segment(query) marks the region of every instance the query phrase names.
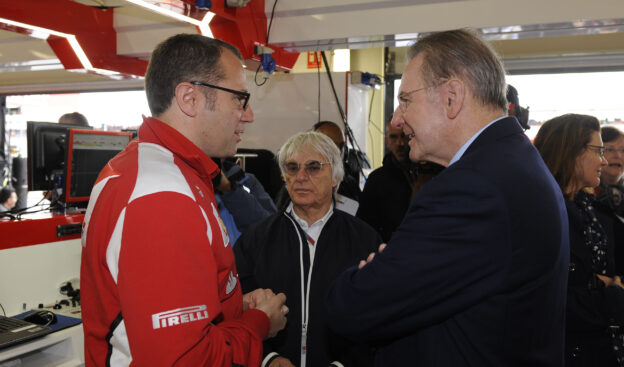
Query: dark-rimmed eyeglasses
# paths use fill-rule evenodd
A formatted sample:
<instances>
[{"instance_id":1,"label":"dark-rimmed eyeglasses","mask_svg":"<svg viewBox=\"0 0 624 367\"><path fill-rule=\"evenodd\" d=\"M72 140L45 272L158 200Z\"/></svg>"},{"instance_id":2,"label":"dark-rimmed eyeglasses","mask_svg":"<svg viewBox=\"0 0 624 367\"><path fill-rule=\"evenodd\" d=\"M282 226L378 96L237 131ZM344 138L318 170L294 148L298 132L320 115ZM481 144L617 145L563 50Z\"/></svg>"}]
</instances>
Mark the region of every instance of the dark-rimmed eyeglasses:
<instances>
[{"instance_id":1,"label":"dark-rimmed eyeglasses","mask_svg":"<svg viewBox=\"0 0 624 367\"><path fill-rule=\"evenodd\" d=\"M242 110L246 110L250 96L249 92L240 91L227 88L198 81L190 81L191 84L211 88L217 89L231 93L236 95L240 97L239 100L242 105Z\"/></svg>"},{"instance_id":2,"label":"dark-rimmed eyeglasses","mask_svg":"<svg viewBox=\"0 0 624 367\"><path fill-rule=\"evenodd\" d=\"M284 171L287 175L292 176L297 175L300 170L302 166L307 174L310 176L315 176L323 169L323 165L330 164L332 163L328 162L321 162L315 160L311 161L307 161L306 163L302 164L293 161L287 162L283 165Z\"/></svg>"},{"instance_id":3,"label":"dark-rimmed eyeglasses","mask_svg":"<svg viewBox=\"0 0 624 367\"><path fill-rule=\"evenodd\" d=\"M604 146L600 146L588 144L587 143L586 147L594 149L599 155L601 157L603 157L605 152L605 148Z\"/></svg>"}]
</instances>

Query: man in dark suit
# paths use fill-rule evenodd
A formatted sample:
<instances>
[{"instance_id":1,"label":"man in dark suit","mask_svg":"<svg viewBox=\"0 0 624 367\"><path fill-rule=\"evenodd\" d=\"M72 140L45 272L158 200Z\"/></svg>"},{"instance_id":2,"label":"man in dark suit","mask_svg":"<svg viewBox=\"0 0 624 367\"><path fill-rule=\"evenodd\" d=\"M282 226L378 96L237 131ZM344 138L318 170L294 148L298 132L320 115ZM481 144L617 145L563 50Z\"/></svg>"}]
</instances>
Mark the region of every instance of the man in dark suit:
<instances>
[{"instance_id":1,"label":"man in dark suit","mask_svg":"<svg viewBox=\"0 0 624 367\"><path fill-rule=\"evenodd\" d=\"M378 346L375 360L376 366L562 366L564 349L564 313L569 255L567 220L564 201L557 184L515 118L506 116L505 79L501 63L488 45L470 31L456 30L429 35L412 46L409 53L411 59L404 73L392 123L410 137L410 159L432 161L448 167L416 194L404 219L385 249L340 275L328 292L326 306L330 327L348 338Z\"/></svg>"}]
</instances>

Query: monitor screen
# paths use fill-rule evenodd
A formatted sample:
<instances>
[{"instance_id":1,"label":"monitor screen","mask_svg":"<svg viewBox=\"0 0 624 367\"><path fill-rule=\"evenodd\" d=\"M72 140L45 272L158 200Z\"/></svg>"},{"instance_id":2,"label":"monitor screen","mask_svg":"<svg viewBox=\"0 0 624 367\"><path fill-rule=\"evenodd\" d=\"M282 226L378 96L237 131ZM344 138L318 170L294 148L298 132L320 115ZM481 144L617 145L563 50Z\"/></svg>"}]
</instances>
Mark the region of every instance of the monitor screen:
<instances>
[{"instance_id":1,"label":"monitor screen","mask_svg":"<svg viewBox=\"0 0 624 367\"><path fill-rule=\"evenodd\" d=\"M88 201L91 191L100 172L108 162L112 158L124 149L131 139L132 134L128 132L118 132L71 129L69 133L67 148L67 164L65 172L65 202L77 202Z\"/></svg>"},{"instance_id":2,"label":"monitor screen","mask_svg":"<svg viewBox=\"0 0 624 367\"><path fill-rule=\"evenodd\" d=\"M66 157L66 146L68 130L77 126L50 122L43 122L27 121L27 147L28 153L27 162L28 190L32 191L45 190L43 191L54 190L56 175L58 189L62 183L61 179L65 169L64 164Z\"/></svg>"}]
</instances>

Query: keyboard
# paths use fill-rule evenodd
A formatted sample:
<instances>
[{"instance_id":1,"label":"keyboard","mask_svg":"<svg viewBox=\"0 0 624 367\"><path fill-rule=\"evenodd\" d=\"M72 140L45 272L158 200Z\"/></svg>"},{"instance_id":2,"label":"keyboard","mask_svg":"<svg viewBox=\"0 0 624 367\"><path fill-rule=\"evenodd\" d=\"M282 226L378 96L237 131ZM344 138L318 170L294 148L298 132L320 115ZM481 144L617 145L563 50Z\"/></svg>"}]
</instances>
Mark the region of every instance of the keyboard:
<instances>
[{"instance_id":1,"label":"keyboard","mask_svg":"<svg viewBox=\"0 0 624 367\"><path fill-rule=\"evenodd\" d=\"M0 348L4 348L10 346L43 336L51 332L50 327L42 326L14 318L0 316Z\"/></svg>"}]
</instances>

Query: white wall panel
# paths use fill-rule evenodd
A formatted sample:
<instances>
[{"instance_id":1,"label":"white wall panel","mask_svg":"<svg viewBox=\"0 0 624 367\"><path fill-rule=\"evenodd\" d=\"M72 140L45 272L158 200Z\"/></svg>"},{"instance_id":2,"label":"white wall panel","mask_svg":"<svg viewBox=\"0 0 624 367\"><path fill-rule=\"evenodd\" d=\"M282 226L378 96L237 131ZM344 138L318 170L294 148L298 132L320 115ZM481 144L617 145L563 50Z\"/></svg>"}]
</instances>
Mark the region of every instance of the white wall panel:
<instances>
[{"instance_id":1,"label":"white wall panel","mask_svg":"<svg viewBox=\"0 0 624 367\"><path fill-rule=\"evenodd\" d=\"M321 101L320 115L319 119L318 96L318 75L314 73L287 74L281 73L273 75L264 86L256 86L254 82L254 72L248 71L248 83L251 95L250 105L254 112L255 118L254 123L247 125L239 147L244 148L263 148L275 152L291 136L298 132L310 130L315 123L320 120L330 120L342 126L342 119L338 110L326 73L321 71L320 78ZM331 73L342 108L345 108L345 93L347 73ZM348 110L367 109L363 104L367 103L366 98L353 99L349 98L350 103ZM365 121L350 120L351 128L360 130ZM258 76L259 82L263 78ZM364 115L358 114L359 118Z\"/></svg>"}]
</instances>

